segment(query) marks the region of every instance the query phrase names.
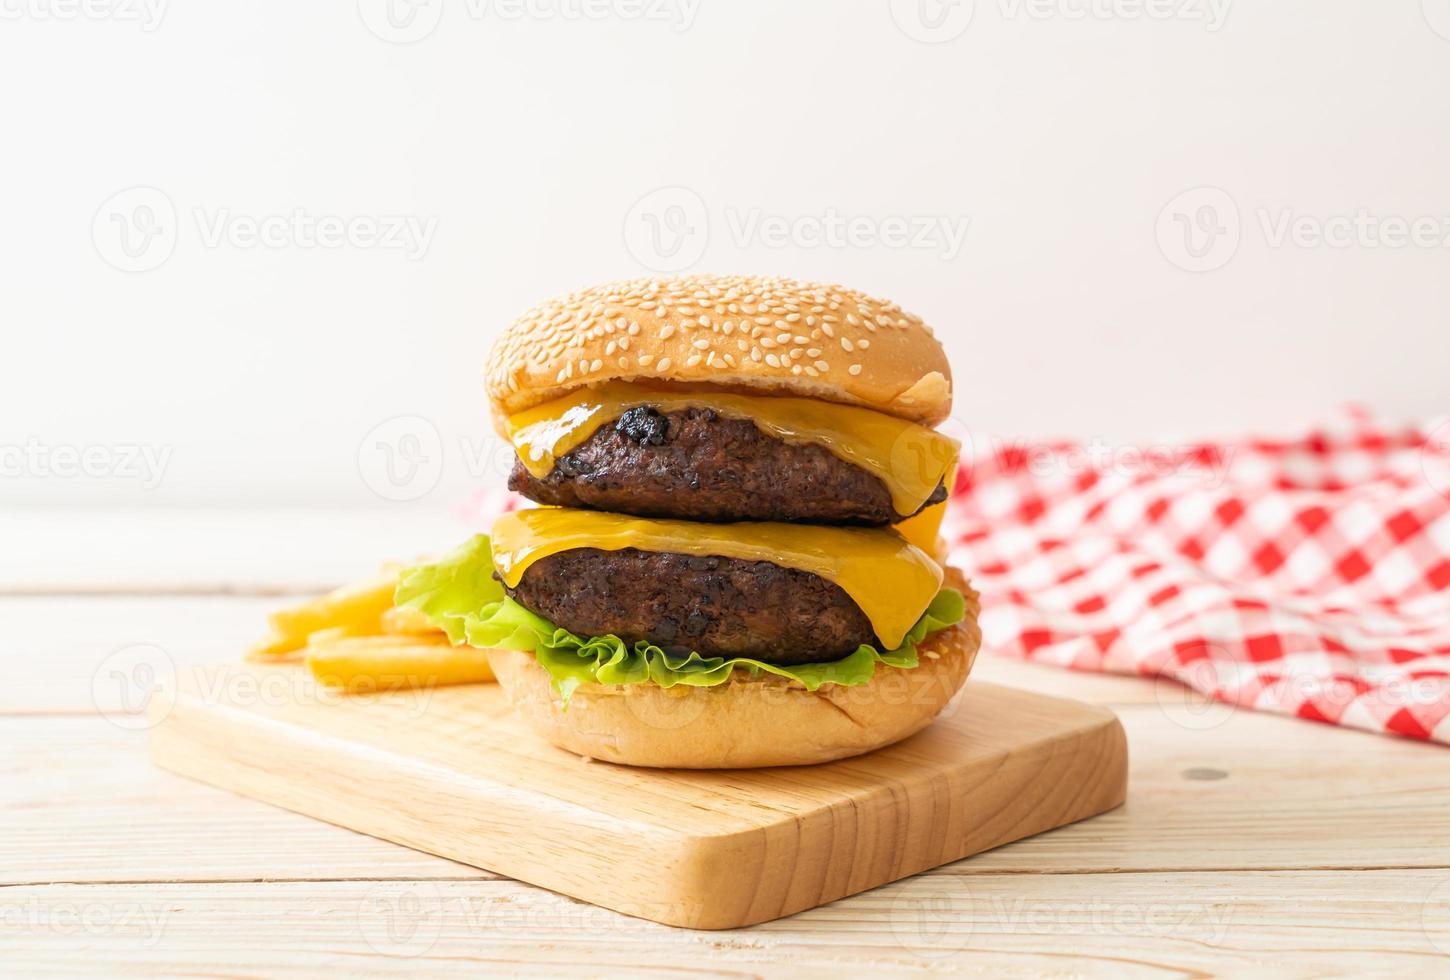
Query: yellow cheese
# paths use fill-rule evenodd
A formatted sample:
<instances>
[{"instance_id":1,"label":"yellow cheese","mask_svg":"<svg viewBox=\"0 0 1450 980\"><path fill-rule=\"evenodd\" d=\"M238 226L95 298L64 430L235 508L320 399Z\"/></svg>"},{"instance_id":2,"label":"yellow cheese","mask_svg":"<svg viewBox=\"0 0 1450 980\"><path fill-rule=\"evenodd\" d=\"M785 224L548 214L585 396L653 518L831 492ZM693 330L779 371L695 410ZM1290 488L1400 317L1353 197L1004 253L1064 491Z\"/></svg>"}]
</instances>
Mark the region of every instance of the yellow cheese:
<instances>
[{"instance_id":1,"label":"yellow cheese","mask_svg":"<svg viewBox=\"0 0 1450 980\"><path fill-rule=\"evenodd\" d=\"M940 484L958 458L961 446L955 440L912 422L867 409L805 398L744 395L706 390L665 390L623 382L611 382L594 388L582 389L513 416L508 420L512 441L525 467L537 478L543 478L553 469L555 460L583 444L599 427L617 419L630 409L646 404L666 413L689 408L709 408L728 418L752 420L764 433L791 443L813 443L880 478L889 489L896 512L905 516L916 512Z\"/></svg>"},{"instance_id":2,"label":"yellow cheese","mask_svg":"<svg viewBox=\"0 0 1450 980\"><path fill-rule=\"evenodd\" d=\"M945 557L945 543L940 536L940 530L948 503L944 501L929 507L917 514L895 525L895 530L911 544L939 560Z\"/></svg>"},{"instance_id":3,"label":"yellow cheese","mask_svg":"<svg viewBox=\"0 0 1450 980\"><path fill-rule=\"evenodd\" d=\"M944 501L926 508L919 513L895 525L895 530L910 542L940 561L944 563L948 546L941 536L941 528L949 501ZM955 484L957 465L955 461L949 469L944 482L950 496Z\"/></svg>"},{"instance_id":4,"label":"yellow cheese","mask_svg":"<svg viewBox=\"0 0 1450 980\"><path fill-rule=\"evenodd\" d=\"M715 524L634 518L609 513L550 507L507 513L497 520L490 534L495 567L508 587L517 586L528 566L545 557L586 547L610 551L629 549L763 561L817 575L840 586L863 611L885 649L897 647L940 589L944 572L937 562L891 530L766 523Z\"/></svg>"}]
</instances>

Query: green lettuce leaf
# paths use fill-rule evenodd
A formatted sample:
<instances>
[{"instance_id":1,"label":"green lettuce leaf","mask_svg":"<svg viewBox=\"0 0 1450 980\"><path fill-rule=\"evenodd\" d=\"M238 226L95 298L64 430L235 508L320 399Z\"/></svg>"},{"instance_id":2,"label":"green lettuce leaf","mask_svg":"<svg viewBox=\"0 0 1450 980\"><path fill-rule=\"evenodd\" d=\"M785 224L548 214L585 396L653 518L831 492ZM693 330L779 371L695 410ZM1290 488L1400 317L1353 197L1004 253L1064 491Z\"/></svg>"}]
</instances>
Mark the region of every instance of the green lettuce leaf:
<instances>
[{"instance_id":1,"label":"green lettuce leaf","mask_svg":"<svg viewBox=\"0 0 1450 980\"><path fill-rule=\"evenodd\" d=\"M743 657L703 657L697 652L675 656L644 640L631 644L614 635L582 638L536 615L508 597L496 579L488 536L478 535L436 563L407 569L401 574L395 604L419 609L456 644L530 652L549 673L554 687L566 703L579 685L595 683L613 685L651 682L667 688L675 685L712 686L726 682L734 670L747 670L753 677L766 672L799 682L812 692L827 683L853 687L870 681L879 662L898 668L915 668L918 663L916 646L928 635L959 623L966 613L963 595L954 589L942 589L898 647L885 653L867 644L838 661L782 666Z\"/></svg>"}]
</instances>

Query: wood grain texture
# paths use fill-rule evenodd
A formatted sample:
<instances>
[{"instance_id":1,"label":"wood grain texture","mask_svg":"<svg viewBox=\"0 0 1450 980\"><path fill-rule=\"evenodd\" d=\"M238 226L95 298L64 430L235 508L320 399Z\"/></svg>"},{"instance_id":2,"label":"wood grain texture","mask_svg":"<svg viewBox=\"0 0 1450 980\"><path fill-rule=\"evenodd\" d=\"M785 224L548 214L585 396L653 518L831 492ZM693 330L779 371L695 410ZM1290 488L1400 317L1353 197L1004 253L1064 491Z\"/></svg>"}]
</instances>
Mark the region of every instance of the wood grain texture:
<instances>
[{"instance_id":1,"label":"wood grain texture","mask_svg":"<svg viewBox=\"0 0 1450 980\"><path fill-rule=\"evenodd\" d=\"M612 977L916 977L941 975L1179 979L1217 976L1328 977L1438 977L1450 970L1449 872L1392 870L1345 873L1174 873L1067 875L921 875L783 919L729 933L683 930L623 916L508 880L470 881L241 883L19 888L0 893L12 927L0 933L0 960L25 973L244 976L314 976L322 972L438 976L514 975Z\"/></svg>"},{"instance_id":2,"label":"wood grain texture","mask_svg":"<svg viewBox=\"0 0 1450 980\"><path fill-rule=\"evenodd\" d=\"M0 593L20 595L51 594L211 594L244 593L284 594L315 591L369 576L385 561L409 561L421 555L443 553L473 532L445 507L422 502L356 509L313 509L185 508L145 510L6 508L0 513Z\"/></svg>"},{"instance_id":3,"label":"wood grain texture","mask_svg":"<svg viewBox=\"0 0 1450 980\"><path fill-rule=\"evenodd\" d=\"M869 755L815 767L710 772L654 771L584 761L533 738L513 717L497 686L487 685L344 699L318 689L300 667L225 665L182 674L175 697L153 702L160 724L151 731L152 759L167 769L340 825L527 881L632 915L691 928L731 928L778 918L1111 809L1123 800L1127 771L1125 736L1115 717L1102 709L985 684L971 684L943 718L922 734Z\"/></svg>"},{"instance_id":4,"label":"wood grain texture","mask_svg":"<svg viewBox=\"0 0 1450 980\"><path fill-rule=\"evenodd\" d=\"M983 654L973 677L1114 706L1131 742L1131 799L1117 810L793 916L732 932L693 932L632 918L185 780L149 765L143 735L98 717L91 682L112 651L129 643L160 643L179 666L231 659L236 636L251 635L278 595L336 584L386 558L428 548L429 533L446 544L467 530L431 529L404 505L365 521L346 514L179 514L163 511L0 515L0 590L64 593L0 600L0 973L312 976L320 972L626 976L896 975L1175 977L1221 974L1299 976L1439 976L1450 970L1450 787L1443 748L1260 714L1183 704L1169 684L1049 669Z\"/></svg>"},{"instance_id":5,"label":"wood grain texture","mask_svg":"<svg viewBox=\"0 0 1450 980\"><path fill-rule=\"evenodd\" d=\"M98 690L93 680L117 651L133 644L158 646L178 668L235 660L238 639L259 636L270 612L297 603L296 596L163 595L53 596L0 596L0 714L94 713L98 692L107 709L121 692L111 685ZM1154 703L1159 693L1166 697L1178 690L1175 684L1158 687L1139 678L1075 673L982 652L974 665L972 678L1100 704Z\"/></svg>"},{"instance_id":6,"label":"wood grain texture","mask_svg":"<svg viewBox=\"0 0 1450 980\"><path fill-rule=\"evenodd\" d=\"M1131 797L1127 804L1100 817L976 855L937 873L1020 874L1230 870L1303 870L1450 867L1450 783L1437 747L1240 711L1210 731L1183 729L1154 706L1117 709L1129 737ZM15 750L0 757L0 883L482 877L489 873L384 842L174 776L149 764L143 733L121 730L99 717L0 717L0 743Z\"/></svg>"}]
</instances>

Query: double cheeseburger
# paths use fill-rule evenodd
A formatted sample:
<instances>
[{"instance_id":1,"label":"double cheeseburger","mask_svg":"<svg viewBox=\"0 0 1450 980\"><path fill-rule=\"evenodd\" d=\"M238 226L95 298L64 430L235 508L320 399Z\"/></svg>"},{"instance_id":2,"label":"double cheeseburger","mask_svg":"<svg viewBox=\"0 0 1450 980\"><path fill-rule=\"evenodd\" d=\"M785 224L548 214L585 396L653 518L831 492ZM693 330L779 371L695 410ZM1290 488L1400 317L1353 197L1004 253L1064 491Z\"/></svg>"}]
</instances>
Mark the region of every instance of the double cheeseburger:
<instances>
[{"instance_id":1,"label":"double cheeseburger","mask_svg":"<svg viewBox=\"0 0 1450 980\"><path fill-rule=\"evenodd\" d=\"M952 376L944 352L924 322L893 305L844 288L776 278L701 276L613 282L536 306L502 333L488 357L487 385L497 428L517 454L508 487L543 506L512 512L445 560L405 572L397 599L422 610L456 642L483 648L515 708L549 741L583 756L645 767L731 768L816 763L863 753L909 736L928 724L963 684L978 648L977 599L959 572L941 564L938 530L960 446L932 428L950 413Z\"/></svg>"}]
</instances>

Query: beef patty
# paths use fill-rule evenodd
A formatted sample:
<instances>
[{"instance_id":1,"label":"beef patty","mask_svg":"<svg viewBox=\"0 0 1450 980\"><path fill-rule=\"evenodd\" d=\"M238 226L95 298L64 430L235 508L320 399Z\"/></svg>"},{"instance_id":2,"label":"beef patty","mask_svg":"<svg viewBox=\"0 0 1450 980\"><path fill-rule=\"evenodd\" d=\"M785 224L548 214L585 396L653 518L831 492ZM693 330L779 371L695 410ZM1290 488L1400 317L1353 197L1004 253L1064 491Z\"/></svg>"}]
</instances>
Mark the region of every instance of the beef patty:
<instances>
[{"instance_id":1,"label":"beef patty","mask_svg":"<svg viewBox=\"0 0 1450 980\"><path fill-rule=\"evenodd\" d=\"M877 643L871 625L860 608L839 586L816 575L763 562L636 550L575 549L538 560L525 571L517 587L507 590L509 595L528 609L581 636L615 634L627 641L647 640L672 653L698 652L703 656L747 656L781 665L835 660L854 652L859 645Z\"/></svg>"},{"instance_id":2,"label":"beef patty","mask_svg":"<svg viewBox=\"0 0 1450 980\"><path fill-rule=\"evenodd\" d=\"M883 480L814 444L792 444L765 434L750 420L725 418L713 410L697 408L668 413L643 406L629 410L612 425L601 426L587 441L558 459L553 470L542 479L534 478L516 457L508 488L542 504L598 509L641 516L706 521L787 521L881 526L902 520ZM947 499L945 487L940 484L925 506Z\"/></svg>"}]
</instances>

